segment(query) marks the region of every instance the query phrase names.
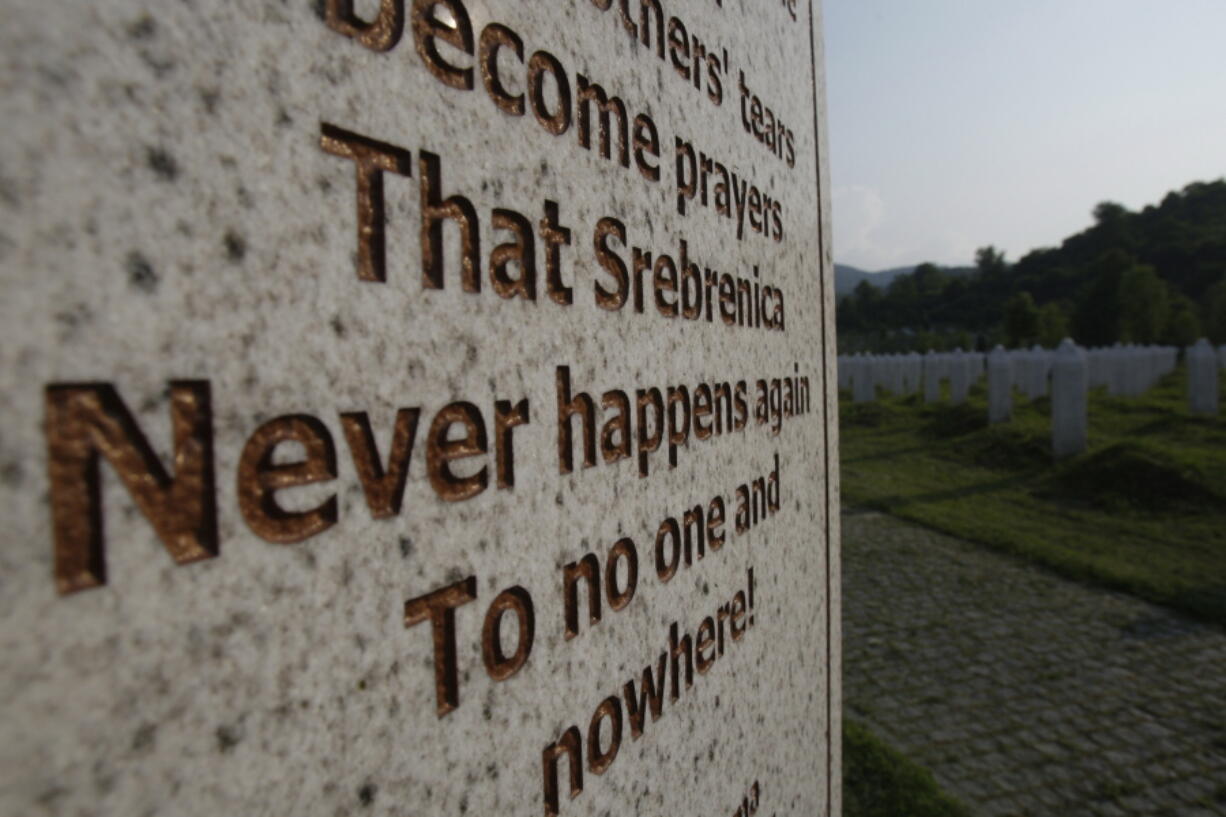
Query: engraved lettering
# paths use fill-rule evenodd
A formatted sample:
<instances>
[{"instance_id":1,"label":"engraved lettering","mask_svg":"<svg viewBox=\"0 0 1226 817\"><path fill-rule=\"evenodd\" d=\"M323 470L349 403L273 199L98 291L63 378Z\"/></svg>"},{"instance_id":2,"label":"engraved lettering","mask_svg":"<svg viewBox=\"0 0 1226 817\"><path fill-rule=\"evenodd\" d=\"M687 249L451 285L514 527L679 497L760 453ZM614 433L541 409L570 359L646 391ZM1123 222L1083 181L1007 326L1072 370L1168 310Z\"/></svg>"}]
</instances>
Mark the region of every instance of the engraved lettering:
<instances>
[{"instance_id":1,"label":"engraved lettering","mask_svg":"<svg viewBox=\"0 0 1226 817\"><path fill-rule=\"evenodd\" d=\"M515 462L512 433L514 428L529 423L529 404L526 397L512 407L511 401L501 400L495 401L495 435L497 488L502 489L512 489L515 484Z\"/></svg>"},{"instance_id":2,"label":"engraved lettering","mask_svg":"<svg viewBox=\"0 0 1226 817\"><path fill-rule=\"evenodd\" d=\"M575 415L579 418L583 443L584 457L583 463L585 468L596 466L595 408L591 397L583 391L571 397L571 383L569 366L558 366L556 370L556 384L558 419L557 426L557 442L559 458L559 474L570 474L574 469L573 452L573 436L571 420Z\"/></svg>"},{"instance_id":3,"label":"engraved lettering","mask_svg":"<svg viewBox=\"0 0 1226 817\"><path fill-rule=\"evenodd\" d=\"M459 706L459 689L456 644L456 629L455 616L457 608L476 599L477 595L476 576L470 576L462 580L419 597L408 600L405 605L405 627L409 628L428 619L431 621L437 708L437 715L441 718Z\"/></svg>"},{"instance_id":4,"label":"engraved lettering","mask_svg":"<svg viewBox=\"0 0 1226 817\"><path fill-rule=\"evenodd\" d=\"M542 754L544 800L546 817L553 817L559 813L558 770L559 759L563 756L567 757L568 764L569 796L572 800L582 793L583 787L582 754L582 739L579 729L572 724L557 741L546 746Z\"/></svg>"},{"instance_id":5,"label":"engraved lettering","mask_svg":"<svg viewBox=\"0 0 1226 817\"><path fill-rule=\"evenodd\" d=\"M471 402L462 401L452 403L440 410L434 417L429 433L427 449L427 472L432 486L440 498L449 502L457 502L472 498L485 490L488 485L488 468L484 465L474 474L467 476L457 476L450 465L454 460L487 454L487 437L485 424L480 412ZM462 432L460 439L451 439L450 433L453 427L458 427Z\"/></svg>"},{"instance_id":6,"label":"engraved lettering","mask_svg":"<svg viewBox=\"0 0 1226 817\"><path fill-rule=\"evenodd\" d=\"M67 594L107 584L102 502L98 461L100 453L111 465L175 562L184 564L218 556L210 388L208 382L182 381L170 383L169 398L174 448L174 477L169 475L111 384L54 384L45 391L45 424L54 548L54 576L59 594Z\"/></svg>"},{"instance_id":7,"label":"engraved lettering","mask_svg":"<svg viewBox=\"0 0 1226 817\"><path fill-rule=\"evenodd\" d=\"M606 560L605 586L610 608L615 611L619 611L627 606L635 595L638 578L638 557L634 543L629 537L623 537L615 543ZM624 589L618 590L617 583L618 563L624 559L627 569Z\"/></svg>"},{"instance_id":8,"label":"engraved lettering","mask_svg":"<svg viewBox=\"0 0 1226 817\"><path fill-rule=\"evenodd\" d=\"M519 297L535 301L536 290L535 238L531 221L523 215L512 210L497 208L491 213L494 229L510 230L514 235L514 241L495 246L491 253L489 261L491 282L496 293L504 299ZM518 277L512 277L508 269L512 263L519 267Z\"/></svg>"},{"instance_id":9,"label":"engraved lettering","mask_svg":"<svg viewBox=\"0 0 1226 817\"><path fill-rule=\"evenodd\" d=\"M321 123L320 147L330 154L354 160L356 172L356 201L358 248L357 261L357 275L361 281L386 282L385 203L383 177L385 171L394 172L407 177L411 176L411 155L409 151L356 134L327 123Z\"/></svg>"},{"instance_id":10,"label":"engraved lettering","mask_svg":"<svg viewBox=\"0 0 1226 817\"><path fill-rule=\"evenodd\" d=\"M480 292L481 284L480 274L478 216L470 200L458 194L442 199L441 161L437 155L426 151L419 151L421 225L420 234L422 261L423 286L428 289L440 289L444 288L443 227L445 221L451 220L460 230L461 279L463 290L473 293Z\"/></svg>"},{"instance_id":11,"label":"engraved lettering","mask_svg":"<svg viewBox=\"0 0 1226 817\"><path fill-rule=\"evenodd\" d=\"M278 417L260 426L249 438L241 455L238 469L237 490L240 512L254 533L269 542L287 544L299 542L324 531L337 522L337 497L332 495L315 508L305 511L286 511L277 503L276 494L280 490L333 480L337 475L336 454L331 435L324 424L313 416L301 414ZM278 447L287 441L301 444L305 454L304 460L291 463L274 463L274 455Z\"/></svg>"},{"instance_id":12,"label":"engraved lettering","mask_svg":"<svg viewBox=\"0 0 1226 817\"><path fill-rule=\"evenodd\" d=\"M404 23L404 0L381 0L379 12L374 20L368 22L361 19L354 13L353 0L326 0L325 11L325 23L334 30L344 35L355 39L363 46L377 52L389 51L396 46L402 36Z\"/></svg>"},{"instance_id":13,"label":"engraved lettering","mask_svg":"<svg viewBox=\"0 0 1226 817\"><path fill-rule=\"evenodd\" d=\"M414 0L412 11L412 25L417 53L433 75L446 85L461 90L473 90L473 67L461 67L447 61L439 52L436 40L440 40L469 56L473 56L474 44L473 30L466 8L457 0ZM451 23L440 20L435 14L435 6L443 6L449 14Z\"/></svg>"},{"instance_id":14,"label":"engraved lettering","mask_svg":"<svg viewBox=\"0 0 1226 817\"><path fill-rule=\"evenodd\" d=\"M501 24L493 23L484 28L479 39L479 58L483 81L488 94L500 110L512 116L522 116L524 112L524 93L511 94L502 82L497 62L500 49L507 47L511 48L522 64L524 60L524 48L522 39L512 30Z\"/></svg>"},{"instance_id":15,"label":"engraved lettering","mask_svg":"<svg viewBox=\"0 0 1226 817\"><path fill-rule=\"evenodd\" d=\"M597 775L603 774L615 759L620 748L622 735L622 719L621 702L617 696L609 696L601 702L593 714L589 727L587 739L588 767L590 772ZM602 723L607 721L610 725L610 737L608 749L602 751L600 737Z\"/></svg>"},{"instance_id":16,"label":"engraved lettering","mask_svg":"<svg viewBox=\"0 0 1226 817\"><path fill-rule=\"evenodd\" d=\"M482 653L487 672L496 681L504 681L518 672L527 661L533 645L535 621L533 604L530 596L522 587L516 586L501 592L487 611L482 632ZM517 624L517 639L515 652L508 657L501 644L500 625L503 614L509 611L515 615Z\"/></svg>"},{"instance_id":17,"label":"engraved lettering","mask_svg":"<svg viewBox=\"0 0 1226 817\"><path fill-rule=\"evenodd\" d=\"M368 506L375 519L397 516L401 508L420 411L416 408L402 408L397 413L387 468L383 468L368 416L365 412L343 413L340 418L358 476L362 484Z\"/></svg>"},{"instance_id":18,"label":"engraved lettering","mask_svg":"<svg viewBox=\"0 0 1226 817\"><path fill-rule=\"evenodd\" d=\"M578 138L581 146L587 149L591 149L591 106L595 105L599 113L600 155L606 159L611 157L611 118L615 115L618 151L618 162L624 167L630 167L627 111L624 102L617 96L610 97L602 86L591 81L581 73L577 77L579 111Z\"/></svg>"},{"instance_id":19,"label":"engraved lettering","mask_svg":"<svg viewBox=\"0 0 1226 817\"><path fill-rule=\"evenodd\" d=\"M575 638L579 633L579 613L578 592L579 582L581 578L585 581L587 589L589 627L596 624L601 620L600 573L599 561L594 553L588 553L578 561L567 564L563 569L564 618L565 622L564 639L569 640Z\"/></svg>"}]
</instances>

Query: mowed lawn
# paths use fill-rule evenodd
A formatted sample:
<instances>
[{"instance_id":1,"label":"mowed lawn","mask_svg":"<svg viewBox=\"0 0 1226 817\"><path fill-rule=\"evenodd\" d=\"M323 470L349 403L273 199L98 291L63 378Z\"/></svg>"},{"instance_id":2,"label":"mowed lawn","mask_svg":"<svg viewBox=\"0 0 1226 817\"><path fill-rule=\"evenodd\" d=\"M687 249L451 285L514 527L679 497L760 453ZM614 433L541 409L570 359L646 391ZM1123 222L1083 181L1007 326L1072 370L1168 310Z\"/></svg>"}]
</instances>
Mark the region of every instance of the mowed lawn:
<instances>
[{"instance_id":1,"label":"mowed lawn","mask_svg":"<svg viewBox=\"0 0 1226 817\"><path fill-rule=\"evenodd\" d=\"M980 382L965 405L923 404L921 396L883 397L871 404L852 404L847 394L840 395L840 420L843 500L847 505L872 507L1046 565L1067 576L1117 588L1226 625L1226 419L1191 417L1186 404L1186 377L1182 367L1141 398L1110 397L1101 388L1090 393L1090 446L1087 453L1056 463L1050 455L1050 404L1047 397L1031 402L1017 392L1012 422L988 427L985 385Z\"/></svg>"}]
</instances>

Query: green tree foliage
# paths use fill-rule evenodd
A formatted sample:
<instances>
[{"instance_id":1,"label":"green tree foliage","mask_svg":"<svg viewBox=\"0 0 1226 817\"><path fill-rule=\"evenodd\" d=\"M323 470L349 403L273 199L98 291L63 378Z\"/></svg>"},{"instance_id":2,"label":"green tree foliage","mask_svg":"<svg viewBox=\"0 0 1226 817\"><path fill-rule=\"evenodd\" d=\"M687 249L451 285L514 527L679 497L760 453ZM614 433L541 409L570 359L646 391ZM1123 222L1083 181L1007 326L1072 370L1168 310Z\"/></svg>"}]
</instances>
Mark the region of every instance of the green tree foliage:
<instances>
[{"instance_id":1,"label":"green tree foliage","mask_svg":"<svg viewBox=\"0 0 1226 817\"><path fill-rule=\"evenodd\" d=\"M1029 292L1023 291L1010 297L1005 306L1005 336L1008 345L1015 348L1032 344L1039 336L1040 312Z\"/></svg>"},{"instance_id":2,"label":"green tree foliage","mask_svg":"<svg viewBox=\"0 0 1226 817\"><path fill-rule=\"evenodd\" d=\"M928 298L935 296L939 296L950 283L951 278L937 266L931 263L926 262L916 267L914 277L918 292L921 297Z\"/></svg>"},{"instance_id":3,"label":"green tree foliage","mask_svg":"<svg viewBox=\"0 0 1226 817\"><path fill-rule=\"evenodd\" d=\"M1120 285L1125 271L1133 265L1132 259L1122 250L1114 249L1102 254L1087 270L1088 283L1078 299L1073 321L1074 338L1081 344L1099 346L1112 344L1119 339Z\"/></svg>"},{"instance_id":4,"label":"green tree foliage","mask_svg":"<svg viewBox=\"0 0 1226 817\"><path fill-rule=\"evenodd\" d=\"M999 251L991 245L977 249L975 256L975 265L981 275L986 278L1001 277L1007 272L1007 266L1003 252Z\"/></svg>"},{"instance_id":5,"label":"green tree foliage","mask_svg":"<svg viewBox=\"0 0 1226 817\"><path fill-rule=\"evenodd\" d=\"M1150 266L1134 265L1123 272L1119 286L1119 340L1139 344L1151 344L1159 342L1168 321L1169 301L1167 286Z\"/></svg>"},{"instance_id":6,"label":"green tree foliage","mask_svg":"<svg viewBox=\"0 0 1226 817\"><path fill-rule=\"evenodd\" d=\"M1091 211L1097 225L1117 224L1122 222L1128 213L1125 207L1117 203L1108 201L1102 201Z\"/></svg>"},{"instance_id":7,"label":"green tree foliage","mask_svg":"<svg viewBox=\"0 0 1226 817\"><path fill-rule=\"evenodd\" d=\"M1039 309L1038 320L1038 331L1039 343L1048 348L1055 348L1069 333L1069 323L1065 310L1060 304L1053 302L1045 305Z\"/></svg>"},{"instance_id":8,"label":"green tree foliage","mask_svg":"<svg viewBox=\"0 0 1226 817\"><path fill-rule=\"evenodd\" d=\"M1193 345L1202 335L1201 323L1197 315L1198 311L1196 304L1185 296L1176 295L1172 300L1168 318L1163 334L1162 343L1183 347Z\"/></svg>"}]
</instances>

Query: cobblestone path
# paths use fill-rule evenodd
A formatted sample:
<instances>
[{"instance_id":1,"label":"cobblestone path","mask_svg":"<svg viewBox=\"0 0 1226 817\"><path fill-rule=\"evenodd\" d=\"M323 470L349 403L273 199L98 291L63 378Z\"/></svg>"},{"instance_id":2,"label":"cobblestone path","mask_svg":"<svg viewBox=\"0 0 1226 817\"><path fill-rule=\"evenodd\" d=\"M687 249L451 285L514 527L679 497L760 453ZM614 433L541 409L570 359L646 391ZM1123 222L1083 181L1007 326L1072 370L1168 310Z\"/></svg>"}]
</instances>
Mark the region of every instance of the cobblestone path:
<instances>
[{"instance_id":1,"label":"cobblestone path","mask_svg":"<svg viewBox=\"0 0 1226 817\"><path fill-rule=\"evenodd\" d=\"M880 514L848 512L843 516L844 678L846 712L932 772L942 786L982 817L1060 815L1226 815L1226 631L1185 619L1167 610L1131 597L1074 583L982 548Z\"/></svg>"}]
</instances>

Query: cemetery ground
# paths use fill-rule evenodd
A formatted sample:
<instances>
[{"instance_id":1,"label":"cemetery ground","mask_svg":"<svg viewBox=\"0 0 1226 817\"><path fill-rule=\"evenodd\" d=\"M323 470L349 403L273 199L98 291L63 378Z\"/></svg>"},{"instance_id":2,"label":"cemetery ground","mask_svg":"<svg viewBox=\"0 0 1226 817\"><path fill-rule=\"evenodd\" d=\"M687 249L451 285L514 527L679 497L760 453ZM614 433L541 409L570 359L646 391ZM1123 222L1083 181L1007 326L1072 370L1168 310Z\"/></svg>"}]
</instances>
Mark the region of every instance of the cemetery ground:
<instances>
[{"instance_id":1,"label":"cemetery ground","mask_svg":"<svg viewBox=\"0 0 1226 817\"><path fill-rule=\"evenodd\" d=\"M920 765L974 817L1044 817L1062 815L1105 817L1226 817L1226 631L1124 593L1072 581L1008 555L877 512L851 510L843 513L844 711L846 721L864 725L908 762L889 775L876 765L847 762L846 817L884 814L958 815L952 809L851 810L866 770L886 778L886 797L898 801L898 783L916 780L904 766ZM913 800L933 806L932 792L909 786Z\"/></svg>"},{"instance_id":2,"label":"cemetery ground","mask_svg":"<svg viewBox=\"0 0 1226 817\"><path fill-rule=\"evenodd\" d=\"M842 498L846 506L873 508L1043 565L1069 578L1121 590L1226 626L1226 419L1191 416L1187 411L1186 376L1182 366L1140 398L1111 397L1102 388L1090 391L1089 450L1055 464L1051 455L1049 398L1028 401L1015 394L1013 420L993 426L987 425L986 390L981 382L960 407L944 402L925 405L919 395L901 397L886 395L871 403L852 404L844 395L840 408Z\"/></svg>"},{"instance_id":3,"label":"cemetery ground","mask_svg":"<svg viewBox=\"0 0 1226 817\"><path fill-rule=\"evenodd\" d=\"M1141 398L1115 398L1095 389L1090 399L1090 448L1086 453L1055 464L1050 455L1049 404L1016 397L1013 422L988 428L985 390L980 384L964 406L924 405L916 395L841 406L842 493L844 502L845 800L848 817L895 813L943 815L1131 814L1226 815L1226 509L1226 419L1189 416L1182 367Z\"/></svg>"}]
</instances>

